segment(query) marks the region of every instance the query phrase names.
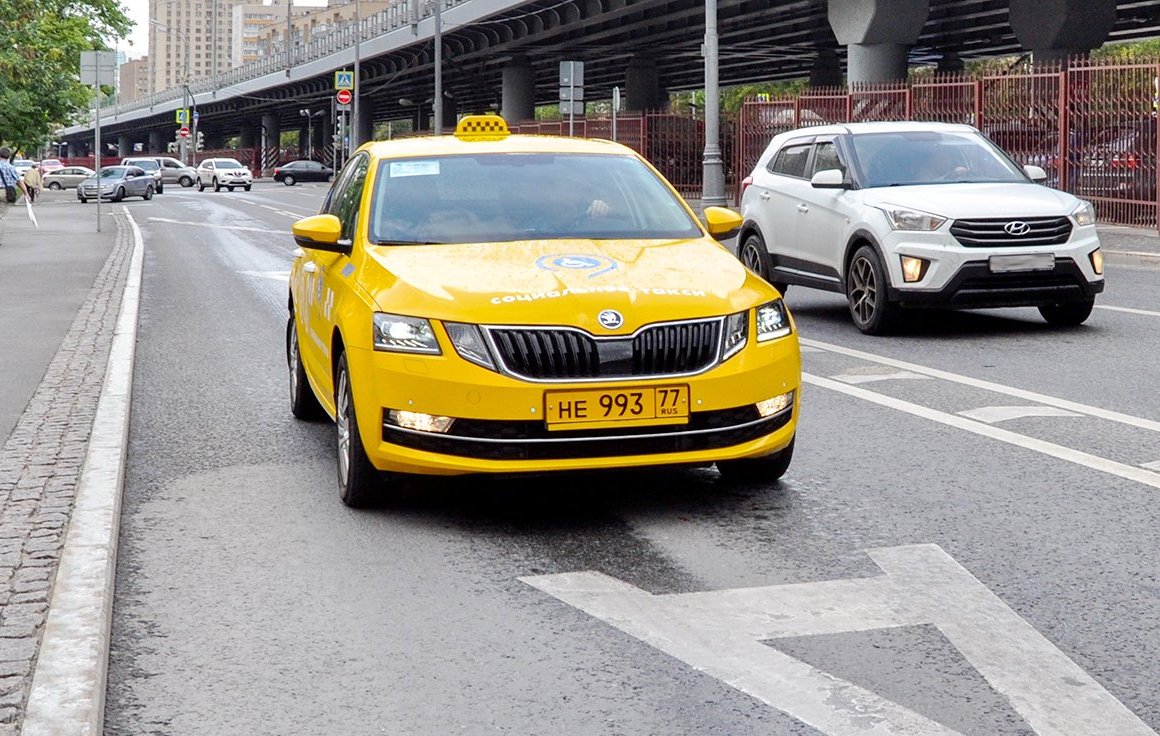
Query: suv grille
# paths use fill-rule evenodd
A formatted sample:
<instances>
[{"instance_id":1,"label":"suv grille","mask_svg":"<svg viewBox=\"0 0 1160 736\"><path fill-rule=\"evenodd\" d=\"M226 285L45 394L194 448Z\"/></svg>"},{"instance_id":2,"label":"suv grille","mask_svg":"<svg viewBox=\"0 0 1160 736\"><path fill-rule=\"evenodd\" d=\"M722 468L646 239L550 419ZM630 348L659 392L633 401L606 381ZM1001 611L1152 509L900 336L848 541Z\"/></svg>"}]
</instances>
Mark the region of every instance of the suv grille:
<instances>
[{"instance_id":1,"label":"suv grille","mask_svg":"<svg viewBox=\"0 0 1160 736\"><path fill-rule=\"evenodd\" d=\"M956 220L950 229L951 234L965 247L1009 247L1055 245L1066 243L1069 239L1072 229L1071 220L1067 217L1046 217L1022 219L1016 218L996 218L969 220ZM1021 222L1026 228L1018 227Z\"/></svg>"},{"instance_id":2,"label":"suv grille","mask_svg":"<svg viewBox=\"0 0 1160 736\"><path fill-rule=\"evenodd\" d=\"M616 338L596 338L575 329L551 328L487 328L506 371L522 377L545 380L600 378L631 378L687 374L705 370L716 362L720 341L721 319L692 322L669 323L646 327L633 336Z\"/></svg>"}]
</instances>

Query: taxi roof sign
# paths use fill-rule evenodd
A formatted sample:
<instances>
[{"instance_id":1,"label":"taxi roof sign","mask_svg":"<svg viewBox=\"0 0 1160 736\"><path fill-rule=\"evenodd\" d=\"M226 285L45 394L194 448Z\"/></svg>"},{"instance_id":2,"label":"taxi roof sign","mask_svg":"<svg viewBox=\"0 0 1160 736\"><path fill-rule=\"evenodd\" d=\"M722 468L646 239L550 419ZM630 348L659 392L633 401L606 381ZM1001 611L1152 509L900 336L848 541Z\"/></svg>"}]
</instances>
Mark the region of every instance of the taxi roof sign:
<instances>
[{"instance_id":1,"label":"taxi roof sign","mask_svg":"<svg viewBox=\"0 0 1160 736\"><path fill-rule=\"evenodd\" d=\"M484 114L480 115L468 115L462 118L456 126L455 137L461 140L482 141L502 140L510 135L506 122L502 117L492 114Z\"/></svg>"}]
</instances>

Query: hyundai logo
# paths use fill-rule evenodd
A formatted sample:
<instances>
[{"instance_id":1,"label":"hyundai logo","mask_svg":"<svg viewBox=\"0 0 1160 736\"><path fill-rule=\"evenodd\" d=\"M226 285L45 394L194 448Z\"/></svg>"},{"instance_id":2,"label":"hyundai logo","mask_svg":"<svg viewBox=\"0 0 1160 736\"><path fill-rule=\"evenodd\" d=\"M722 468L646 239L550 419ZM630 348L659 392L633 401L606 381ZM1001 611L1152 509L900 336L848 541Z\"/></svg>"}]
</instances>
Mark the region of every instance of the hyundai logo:
<instances>
[{"instance_id":1,"label":"hyundai logo","mask_svg":"<svg viewBox=\"0 0 1160 736\"><path fill-rule=\"evenodd\" d=\"M618 312L611 309L600 311L598 316L598 320L602 327L611 330L618 328L623 324L624 320L623 316Z\"/></svg>"},{"instance_id":2,"label":"hyundai logo","mask_svg":"<svg viewBox=\"0 0 1160 736\"><path fill-rule=\"evenodd\" d=\"M1031 231L1031 226L1027 223L1023 221L1010 221L1003 227L1004 231L1013 236L1020 236L1025 235Z\"/></svg>"}]
</instances>

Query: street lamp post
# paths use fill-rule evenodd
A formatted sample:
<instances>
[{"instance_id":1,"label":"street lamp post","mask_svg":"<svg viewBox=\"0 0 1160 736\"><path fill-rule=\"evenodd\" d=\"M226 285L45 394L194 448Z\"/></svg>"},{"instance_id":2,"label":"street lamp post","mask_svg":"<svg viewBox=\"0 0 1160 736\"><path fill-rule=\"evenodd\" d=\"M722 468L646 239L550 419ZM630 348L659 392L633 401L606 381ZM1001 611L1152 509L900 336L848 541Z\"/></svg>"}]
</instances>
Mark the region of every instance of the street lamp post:
<instances>
[{"instance_id":1,"label":"street lamp post","mask_svg":"<svg viewBox=\"0 0 1160 736\"><path fill-rule=\"evenodd\" d=\"M353 91L351 105L351 113L352 129L349 134L350 140L350 147L348 153L353 153L362 143L361 137L360 102L361 91L360 80L361 54L361 24L359 0L355 0L354 29L355 38L354 42Z\"/></svg>"},{"instance_id":2,"label":"street lamp post","mask_svg":"<svg viewBox=\"0 0 1160 736\"><path fill-rule=\"evenodd\" d=\"M312 130L312 123L313 117L322 115L325 111L323 110L311 111L309 108L299 109L299 115L307 118L308 130L306 152L306 159L313 159L312 152L313 137Z\"/></svg>"},{"instance_id":3,"label":"street lamp post","mask_svg":"<svg viewBox=\"0 0 1160 736\"><path fill-rule=\"evenodd\" d=\"M718 43L717 0L705 0L705 32L704 43L705 71L705 145L703 157L703 177L702 208L709 206L724 206L726 202L723 163L720 142L719 124L720 120L720 103L718 83Z\"/></svg>"},{"instance_id":4,"label":"street lamp post","mask_svg":"<svg viewBox=\"0 0 1160 736\"><path fill-rule=\"evenodd\" d=\"M152 17L149 22L152 27L170 35L176 35L184 45L184 77L182 82L183 90L183 109L189 111L191 94L189 89L190 73L190 45L189 38L182 32L171 28ZM187 139L183 137L179 140L180 152L180 158L182 162L188 164L188 148ZM192 121L186 121L187 126Z\"/></svg>"}]
</instances>

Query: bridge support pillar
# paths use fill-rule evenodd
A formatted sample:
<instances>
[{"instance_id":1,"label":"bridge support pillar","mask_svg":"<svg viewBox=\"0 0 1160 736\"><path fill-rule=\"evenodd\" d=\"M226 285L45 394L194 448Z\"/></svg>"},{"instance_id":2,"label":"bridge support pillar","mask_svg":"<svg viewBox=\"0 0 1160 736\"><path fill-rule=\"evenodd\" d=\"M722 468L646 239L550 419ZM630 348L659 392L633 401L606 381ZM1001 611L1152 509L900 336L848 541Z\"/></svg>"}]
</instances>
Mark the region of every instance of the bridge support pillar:
<instances>
[{"instance_id":1,"label":"bridge support pillar","mask_svg":"<svg viewBox=\"0 0 1160 736\"><path fill-rule=\"evenodd\" d=\"M533 67L527 57L517 55L502 68L501 115L510 124L516 124L521 121L532 120L535 116L535 76Z\"/></svg>"},{"instance_id":2,"label":"bridge support pillar","mask_svg":"<svg viewBox=\"0 0 1160 736\"><path fill-rule=\"evenodd\" d=\"M243 123L239 133L239 148L256 148L261 145L260 125L256 125L252 123Z\"/></svg>"},{"instance_id":3,"label":"bridge support pillar","mask_svg":"<svg viewBox=\"0 0 1160 736\"><path fill-rule=\"evenodd\" d=\"M206 131L202 131L204 149L212 151L225 149L225 136L220 132L216 131L212 132Z\"/></svg>"},{"instance_id":4,"label":"bridge support pillar","mask_svg":"<svg viewBox=\"0 0 1160 736\"><path fill-rule=\"evenodd\" d=\"M131 137L127 134L123 134L118 137L118 155L125 157L133 155L133 145Z\"/></svg>"},{"instance_id":5,"label":"bridge support pillar","mask_svg":"<svg viewBox=\"0 0 1160 736\"><path fill-rule=\"evenodd\" d=\"M154 129L149 131L148 152L156 154L162 154L167 153L167 141L164 129Z\"/></svg>"},{"instance_id":6,"label":"bridge support pillar","mask_svg":"<svg viewBox=\"0 0 1160 736\"><path fill-rule=\"evenodd\" d=\"M847 47L847 77L850 84L870 83L906 80L909 48L917 41L929 13L929 0L828 0L828 19L837 40Z\"/></svg>"},{"instance_id":7,"label":"bridge support pillar","mask_svg":"<svg viewBox=\"0 0 1160 736\"><path fill-rule=\"evenodd\" d=\"M278 115L268 113L263 115L261 124L262 136L261 144L262 156L259 169L261 176L272 176L274 167L279 163L281 130Z\"/></svg>"},{"instance_id":8,"label":"bridge support pillar","mask_svg":"<svg viewBox=\"0 0 1160 736\"><path fill-rule=\"evenodd\" d=\"M368 102L360 104L358 120L351 123L353 128L357 129L357 137L351 142L356 142L360 145L363 143L374 140L374 126L372 106ZM358 148L352 145L352 150Z\"/></svg>"},{"instance_id":9,"label":"bridge support pillar","mask_svg":"<svg viewBox=\"0 0 1160 736\"><path fill-rule=\"evenodd\" d=\"M308 126L303 125L298 129L298 149L300 158L307 158L312 151L313 143L307 139L312 133L312 129Z\"/></svg>"},{"instance_id":10,"label":"bridge support pillar","mask_svg":"<svg viewBox=\"0 0 1160 736\"><path fill-rule=\"evenodd\" d=\"M1103 44L1116 21L1117 9L1115 0L1010 0L1010 24L1022 46L1032 51L1033 62L1061 61L1066 64L1068 57L1082 55Z\"/></svg>"},{"instance_id":11,"label":"bridge support pillar","mask_svg":"<svg viewBox=\"0 0 1160 736\"><path fill-rule=\"evenodd\" d=\"M624 106L626 110L635 111L655 110L665 106L659 85L659 77L655 61L640 57L635 57L630 60L625 73L625 102Z\"/></svg>"},{"instance_id":12,"label":"bridge support pillar","mask_svg":"<svg viewBox=\"0 0 1160 736\"><path fill-rule=\"evenodd\" d=\"M312 131L313 138L311 142L311 146L315 160L324 160L323 154L328 143L332 144L330 137L332 133L330 129L330 124L326 116L321 116L314 125Z\"/></svg>"},{"instance_id":13,"label":"bridge support pillar","mask_svg":"<svg viewBox=\"0 0 1160 736\"><path fill-rule=\"evenodd\" d=\"M814 88L829 87L840 87L843 83L843 74L840 61L836 49L828 47L817 47L817 55L809 77L809 85Z\"/></svg>"}]
</instances>

